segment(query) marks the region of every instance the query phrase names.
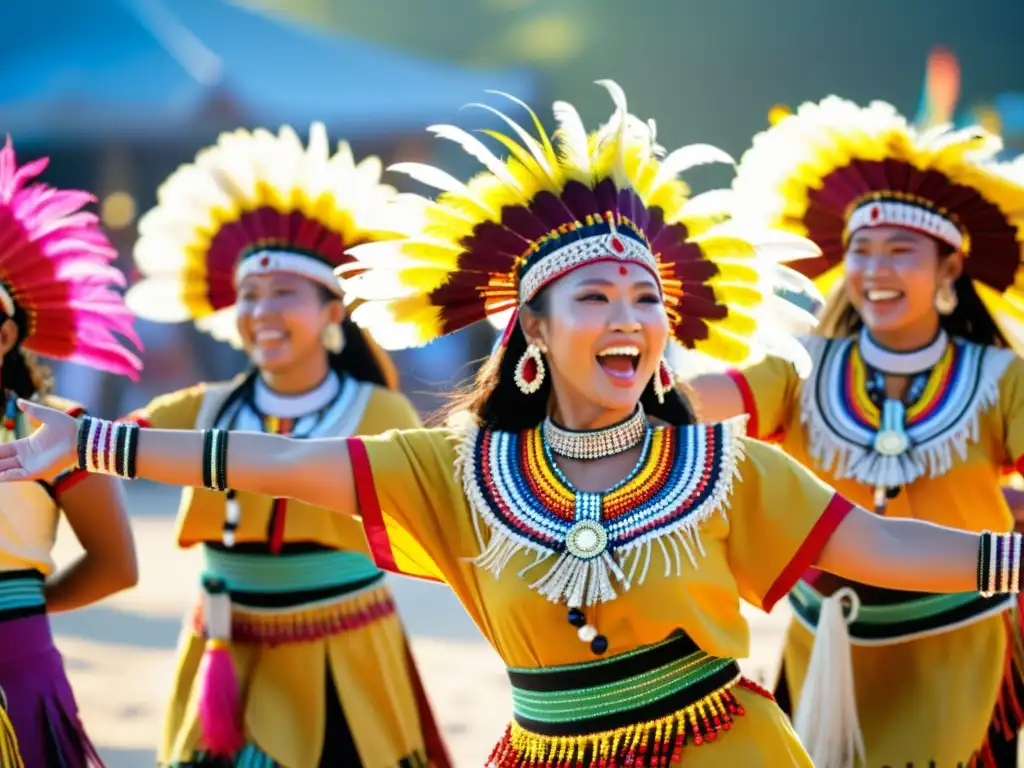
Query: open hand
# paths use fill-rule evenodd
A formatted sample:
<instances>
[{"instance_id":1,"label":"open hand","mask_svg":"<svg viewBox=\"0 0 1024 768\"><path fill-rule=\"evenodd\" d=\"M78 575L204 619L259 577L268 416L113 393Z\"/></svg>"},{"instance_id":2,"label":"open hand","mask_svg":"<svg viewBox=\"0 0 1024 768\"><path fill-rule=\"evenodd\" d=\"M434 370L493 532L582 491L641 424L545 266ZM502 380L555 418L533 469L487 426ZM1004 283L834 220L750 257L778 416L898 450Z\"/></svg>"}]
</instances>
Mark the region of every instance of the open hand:
<instances>
[{"instance_id":1,"label":"open hand","mask_svg":"<svg viewBox=\"0 0 1024 768\"><path fill-rule=\"evenodd\" d=\"M19 398L17 406L24 414L41 426L29 436L0 446L0 482L9 482L52 478L77 462L77 445L78 423L76 419L61 411Z\"/></svg>"}]
</instances>

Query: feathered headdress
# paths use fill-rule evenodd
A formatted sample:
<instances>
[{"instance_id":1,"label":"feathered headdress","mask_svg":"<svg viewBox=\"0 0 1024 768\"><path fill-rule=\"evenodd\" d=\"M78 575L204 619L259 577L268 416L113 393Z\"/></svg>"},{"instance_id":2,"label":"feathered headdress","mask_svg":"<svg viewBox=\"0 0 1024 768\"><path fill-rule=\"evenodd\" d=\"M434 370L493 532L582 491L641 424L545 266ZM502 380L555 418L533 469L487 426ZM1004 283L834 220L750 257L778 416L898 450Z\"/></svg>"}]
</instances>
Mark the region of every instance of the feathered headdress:
<instances>
[{"instance_id":1,"label":"feathered headdress","mask_svg":"<svg viewBox=\"0 0 1024 768\"><path fill-rule=\"evenodd\" d=\"M1020 335L1013 330L1024 321L1024 279L1019 278L1024 237L1024 188L1007 173L1002 173L987 162L1002 146L998 138L977 126L955 131L941 125L925 132L915 129L887 103L875 102L865 108L834 96L817 103L809 103L758 136L741 161L734 184L741 207L767 225L808 237L821 247L822 255L795 266L827 292L843 275L843 261L849 234L865 226L899 226L929 234L965 254L964 270L1005 336L1014 340Z\"/></svg>"},{"instance_id":2,"label":"feathered headdress","mask_svg":"<svg viewBox=\"0 0 1024 768\"><path fill-rule=\"evenodd\" d=\"M285 125L276 136L263 128L251 132L241 129L221 135L216 145L200 151L193 162L180 167L159 187L157 206L141 218L134 258L144 279L130 289L127 303L141 317L158 322L194 321L199 328L220 339L239 345L234 314L238 281L251 273L293 272L342 293L333 269L350 261L345 249L387 235L368 229L364 221L393 196L396 190L380 182L382 167L379 158L370 156L355 164L349 144L341 141L332 157L324 124L312 123L307 148L292 128Z\"/></svg>"},{"instance_id":3,"label":"feathered headdress","mask_svg":"<svg viewBox=\"0 0 1024 768\"><path fill-rule=\"evenodd\" d=\"M533 111L511 96L506 97L528 111L537 132L536 138L504 114L486 106L510 127L511 134L483 131L507 150L509 157L501 161L481 141L456 126L433 126L431 132L456 142L487 169L464 184L440 169L408 162L392 167L441 191L435 202L416 195L400 195L392 221L404 223L405 239L362 245L352 250L362 275L343 269L348 290L367 301L352 314L386 349L421 345L490 316L521 306L552 281L580 266L602 260L627 261L642 265L659 280L675 339L685 346L716 358L740 363L768 348L806 366L804 350L779 329L787 319L801 325L814 322L801 310L773 293L781 285L807 289L807 281L779 263L819 253L806 239L736 223L716 224L727 205L726 192L711 192L689 199L689 189L676 178L681 171L705 163L733 161L723 152L706 144L684 147L666 155L656 142L654 126L628 114L623 90L609 80L600 82L611 94L616 109L605 125L589 136L575 108L562 101L553 106L559 129L549 138Z\"/></svg>"},{"instance_id":4,"label":"feathered headdress","mask_svg":"<svg viewBox=\"0 0 1024 768\"><path fill-rule=\"evenodd\" d=\"M143 365L137 356L122 344L121 336L141 351L142 345L133 327L133 317L117 289L125 286L125 277L112 263L118 254L99 227L96 215L82 210L83 206L96 200L89 192L55 189L41 183L29 183L49 165L46 157L18 167L10 137L0 152L0 312L19 324L21 347L46 357L80 364L136 379Z\"/></svg>"}]
</instances>

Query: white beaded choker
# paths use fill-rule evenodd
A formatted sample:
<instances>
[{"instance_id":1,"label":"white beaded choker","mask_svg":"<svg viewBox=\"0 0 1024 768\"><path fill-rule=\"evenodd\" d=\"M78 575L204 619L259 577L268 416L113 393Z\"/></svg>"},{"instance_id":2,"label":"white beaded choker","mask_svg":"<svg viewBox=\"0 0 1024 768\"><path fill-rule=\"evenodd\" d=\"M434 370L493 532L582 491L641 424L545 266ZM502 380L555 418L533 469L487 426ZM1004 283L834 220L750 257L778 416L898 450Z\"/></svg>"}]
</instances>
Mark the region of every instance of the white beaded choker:
<instances>
[{"instance_id":1,"label":"white beaded choker","mask_svg":"<svg viewBox=\"0 0 1024 768\"><path fill-rule=\"evenodd\" d=\"M859 352L865 363L873 369L892 375L911 375L930 370L941 360L949 342L948 335L941 328L935 339L925 347L909 352L901 352L885 349L871 338L865 327L861 332L859 342Z\"/></svg>"},{"instance_id":2,"label":"white beaded choker","mask_svg":"<svg viewBox=\"0 0 1024 768\"><path fill-rule=\"evenodd\" d=\"M542 438L553 453L561 457L578 460L592 460L614 455L630 450L642 442L649 426L643 407L639 403L636 409L630 417L619 423L608 427L584 431L572 431L556 425L550 417L546 418L542 425Z\"/></svg>"}]
</instances>

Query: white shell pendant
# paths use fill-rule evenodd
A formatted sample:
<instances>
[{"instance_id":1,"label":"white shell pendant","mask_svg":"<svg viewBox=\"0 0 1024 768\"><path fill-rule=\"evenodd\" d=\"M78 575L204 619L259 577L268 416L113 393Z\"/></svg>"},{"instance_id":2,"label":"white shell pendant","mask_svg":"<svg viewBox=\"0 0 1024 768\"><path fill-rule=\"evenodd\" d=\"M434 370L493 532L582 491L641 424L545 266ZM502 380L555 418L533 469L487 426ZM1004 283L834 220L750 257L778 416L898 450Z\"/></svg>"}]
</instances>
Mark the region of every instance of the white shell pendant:
<instances>
[{"instance_id":1,"label":"white shell pendant","mask_svg":"<svg viewBox=\"0 0 1024 768\"><path fill-rule=\"evenodd\" d=\"M910 444L904 428L905 407L901 401L886 398L882 408L880 428L874 439L874 450L883 456L898 456L906 452Z\"/></svg>"}]
</instances>

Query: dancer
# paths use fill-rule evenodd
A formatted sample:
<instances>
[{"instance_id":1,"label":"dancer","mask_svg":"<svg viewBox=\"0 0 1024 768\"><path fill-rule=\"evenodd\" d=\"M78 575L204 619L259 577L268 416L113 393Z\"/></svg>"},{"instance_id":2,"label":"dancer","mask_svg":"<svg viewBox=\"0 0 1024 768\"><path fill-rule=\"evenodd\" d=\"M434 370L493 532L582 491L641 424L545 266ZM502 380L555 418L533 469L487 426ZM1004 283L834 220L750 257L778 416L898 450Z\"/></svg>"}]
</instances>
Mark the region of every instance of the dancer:
<instances>
[{"instance_id":1,"label":"dancer","mask_svg":"<svg viewBox=\"0 0 1024 768\"><path fill-rule=\"evenodd\" d=\"M60 655L53 642L47 614L83 607L137 583L135 551L118 481L63 466L0 491L0 764L6 768L95 767L103 764L84 731ZM117 253L99 229L96 216L81 209L95 198L85 192L55 189L34 181L48 165L46 157L19 167L10 137L0 151L0 403L4 413L2 439L8 442L33 432L33 424L14 408L17 397L53 406L72 419L82 416L81 406L51 394L52 378L34 355L75 362L135 379L142 363L117 336L141 348L130 313L116 289L124 285L124 276L111 264ZM57 572L51 554L62 511L85 551L77 561Z\"/></svg>"},{"instance_id":2,"label":"dancer","mask_svg":"<svg viewBox=\"0 0 1024 768\"><path fill-rule=\"evenodd\" d=\"M289 126L276 136L264 130L231 132L177 171L160 188L157 207L142 218L135 259L145 279L130 289L128 303L138 316L160 321L194 320L198 327L245 349L253 369L229 382L201 385L162 396L129 418L136 423L163 429L225 428L290 435L298 439L338 438L420 426L412 404L397 391L396 373L387 355L348 319L334 268L346 261L345 248L380 238L368 222L395 191L380 183L381 161L373 156L356 165L346 142L332 155L324 125L312 124L308 149ZM176 531L179 547L203 546L203 596L180 642L176 677L159 753L161 764L185 765L387 768L448 765L384 573L371 562L360 524L317 505L297 503L263 494L185 490Z\"/></svg>"},{"instance_id":3,"label":"dancer","mask_svg":"<svg viewBox=\"0 0 1024 768\"><path fill-rule=\"evenodd\" d=\"M539 139L505 117L518 139L493 132L511 155L502 163L474 137L452 126L434 128L479 158L488 169L465 185L435 168L404 164L397 167L444 190L435 202L413 196L409 238L355 248L360 271L347 288L368 301L354 315L386 348L421 343L512 307L519 307L504 344L488 360L446 428L394 432L378 437L311 441L217 429L187 432L119 427L96 419L79 426L58 411L18 402L45 426L30 437L0 448L0 481L24 479L66 462L176 484L297 497L348 514L358 512L378 564L409 574L440 578L451 587L508 667L515 718L487 762L500 768L546 765L812 766L772 695L741 676L736 659L749 653L749 631L740 611L740 597L769 610L811 565L863 582L931 592L1017 591L1021 535L974 534L913 520L886 520L853 505L780 450L745 437L743 420L696 426L662 362L669 336L706 353L740 364L766 340L785 348L773 284L788 274L778 260L818 252L806 239L732 222L716 226L722 195L688 198L677 172L696 163L727 159L708 146L686 147L661 158L652 126L628 114L622 90L605 80L616 106L610 121L589 137L571 105L555 103L560 127L554 143L537 124ZM111 460L93 461L90 445L113 434ZM811 362L794 342L794 362Z\"/></svg>"},{"instance_id":4,"label":"dancer","mask_svg":"<svg viewBox=\"0 0 1024 768\"><path fill-rule=\"evenodd\" d=\"M794 265L831 293L816 334L802 339L815 364L812 376L803 382L788 362L772 357L743 370L697 377L689 383L705 420L749 413L748 435L779 441L783 449L853 501L888 518L916 518L973 531L1011 531L1015 524L1000 487L1002 470L1019 466L1024 444L1024 363L1009 347L1022 342L1021 243L1024 239L1024 188L983 161L999 148L998 140L979 129L921 131L910 126L890 105L876 102L866 108L833 97L805 106L758 137L740 165L734 187L740 201L766 225L813 238L824 254ZM838 766L828 748L839 732L864 745L867 766L1016 766L1016 736L1024 715L1021 644L1016 600L1006 596L911 594L812 569L788 596L796 618L789 630L777 696L787 710L795 705L797 729L819 767Z\"/></svg>"}]
</instances>

